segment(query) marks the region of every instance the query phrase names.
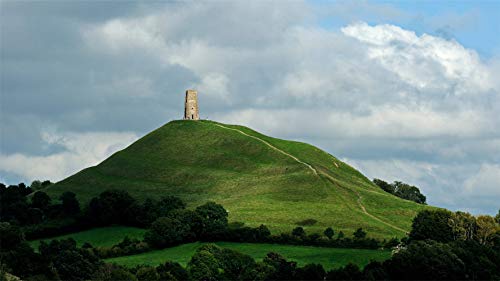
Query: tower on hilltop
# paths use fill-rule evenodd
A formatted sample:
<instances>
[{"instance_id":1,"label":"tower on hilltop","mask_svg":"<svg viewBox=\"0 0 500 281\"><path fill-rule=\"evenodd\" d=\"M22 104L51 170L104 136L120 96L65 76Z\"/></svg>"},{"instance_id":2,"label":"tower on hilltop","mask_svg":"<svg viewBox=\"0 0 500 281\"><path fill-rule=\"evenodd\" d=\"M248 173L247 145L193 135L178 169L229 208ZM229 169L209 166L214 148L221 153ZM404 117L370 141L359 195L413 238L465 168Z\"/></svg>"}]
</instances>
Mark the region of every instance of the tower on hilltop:
<instances>
[{"instance_id":1,"label":"tower on hilltop","mask_svg":"<svg viewBox=\"0 0 500 281\"><path fill-rule=\"evenodd\" d=\"M199 109L198 104L197 91L195 90L187 90L185 94L185 108L184 119L187 120L199 120Z\"/></svg>"}]
</instances>

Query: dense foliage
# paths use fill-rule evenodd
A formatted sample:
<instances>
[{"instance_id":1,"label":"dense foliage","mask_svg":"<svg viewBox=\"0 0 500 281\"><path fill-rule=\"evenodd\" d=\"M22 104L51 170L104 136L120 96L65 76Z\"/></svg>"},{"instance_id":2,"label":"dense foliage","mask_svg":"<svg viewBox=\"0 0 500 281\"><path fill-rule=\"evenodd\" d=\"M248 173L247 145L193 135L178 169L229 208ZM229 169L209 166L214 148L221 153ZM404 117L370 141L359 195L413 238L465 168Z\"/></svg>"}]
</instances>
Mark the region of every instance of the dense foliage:
<instances>
[{"instance_id":1,"label":"dense foliage","mask_svg":"<svg viewBox=\"0 0 500 281\"><path fill-rule=\"evenodd\" d=\"M124 191L105 191L95 198L82 210L78 201L72 192L64 193L56 203L42 191L35 191L29 201L27 196L29 188L21 184L16 186L0 186L0 200L2 204L0 228L0 273L8 272L27 280L238 280L470 280L498 280L500 276L500 211L496 217L486 216L475 216L462 212L452 212L440 209L422 211L415 217L408 237L401 242L395 238L384 242L368 238L365 230L359 228L348 238L340 230L335 238L335 230L330 227L324 230L323 235L315 233L308 234L301 225L288 233L273 235L266 226L247 227L242 224L228 224L228 212L220 205L214 202L208 202L192 210L185 209L185 205L179 198L167 196L157 201L149 200L139 203ZM320 264L308 264L302 267L276 253L270 253L261 261L256 261L250 256L210 244L199 247L185 268L177 263L167 262L156 267L142 266L130 269L104 263L101 258L134 254L193 241L218 241L259 242L336 247L368 248L395 247L393 257L383 262L372 262L362 269L353 264L327 271ZM68 225L75 228L119 224L149 227L143 241L127 238L112 247L94 247L88 243L79 248L73 239L55 240L48 243L41 242L37 253L25 240L25 231L35 233L56 219L70 222L60 228L53 228L55 232L64 231ZM32 218L35 213L37 220Z\"/></svg>"},{"instance_id":2,"label":"dense foliage","mask_svg":"<svg viewBox=\"0 0 500 281\"><path fill-rule=\"evenodd\" d=\"M420 191L417 187L399 181L395 181L390 184L380 179L374 179L373 182L375 184L385 191L403 199L410 200L420 204L426 204L426 198Z\"/></svg>"}]
</instances>

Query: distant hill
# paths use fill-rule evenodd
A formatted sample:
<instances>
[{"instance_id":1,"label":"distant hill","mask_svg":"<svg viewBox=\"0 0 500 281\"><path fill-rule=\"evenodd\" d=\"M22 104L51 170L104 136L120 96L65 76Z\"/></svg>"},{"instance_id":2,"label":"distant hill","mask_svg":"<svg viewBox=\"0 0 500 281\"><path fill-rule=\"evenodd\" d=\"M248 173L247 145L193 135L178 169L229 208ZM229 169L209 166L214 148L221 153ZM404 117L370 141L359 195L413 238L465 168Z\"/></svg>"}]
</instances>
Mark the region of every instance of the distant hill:
<instances>
[{"instance_id":1,"label":"distant hill","mask_svg":"<svg viewBox=\"0 0 500 281\"><path fill-rule=\"evenodd\" d=\"M429 207L398 198L383 191L355 169L331 155L309 144L272 138L242 126L227 125L211 121L181 121L171 122L148 134L125 149L116 153L95 167L87 168L48 188L46 192L55 197L65 191L74 191L80 200L85 202L107 189L122 189L139 199L156 198L166 195L178 196L187 202L190 208L211 200L221 204L229 211L230 221L239 221L251 226L266 224L273 232L288 231L305 221L318 222L304 228L312 232L321 232L330 225L337 233L340 229L349 236L358 227L365 229L370 236L382 238L401 236L410 229L412 219L420 209Z\"/></svg>"}]
</instances>

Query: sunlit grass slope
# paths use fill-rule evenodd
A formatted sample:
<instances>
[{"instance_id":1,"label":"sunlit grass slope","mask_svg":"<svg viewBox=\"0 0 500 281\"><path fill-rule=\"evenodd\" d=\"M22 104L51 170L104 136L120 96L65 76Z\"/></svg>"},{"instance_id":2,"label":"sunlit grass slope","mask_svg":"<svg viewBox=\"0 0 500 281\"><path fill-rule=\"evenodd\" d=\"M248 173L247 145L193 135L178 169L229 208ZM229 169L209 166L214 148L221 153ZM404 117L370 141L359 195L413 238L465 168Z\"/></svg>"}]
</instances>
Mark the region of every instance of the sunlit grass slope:
<instances>
[{"instance_id":1,"label":"sunlit grass slope","mask_svg":"<svg viewBox=\"0 0 500 281\"><path fill-rule=\"evenodd\" d=\"M44 239L29 241L31 246L36 249L39 247L40 241L44 241L48 242L55 239L62 239L73 238L77 242L77 246L82 246L86 242L90 243L93 247L110 247L120 242L127 236L130 238L135 238L141 240L143 239L143 236L146 230L140 228L120 226L112 226L108 227L96 228L80 232L63 235Z\"/></svg>"},{"instance_id":2,"label":"sunlit grass slope","mask_svg":"<svg viewBox=\"0 0 500 281\"><path fill-rule=\"evenodd\" d=\"M325 248L305 246L297 246L287 245L243 243L221 242L216 242L218 246L235 250L247 254L260 261L270 252L275 252L281 254L289 260L296 261L300 267L308 263L317 263L321 264L327 269L335 268L346 265L350 262L363 267L372 260L382 261L388 259L391 254L390 250L341 249L335 248ZM134 255L107 259L106 262L115 263L129 267L133 267L137 265L150 265L155 266L170 261L174 261L178 262L184 266L188 263L197 248L203 244L198 242L178 246L161 250Z\"/></svg>"},{"instance_id":3,"label":"sunlit grass slope","mask_svg":"<svg viewBox=\"0 0 500 281\"><path fill-rule=\"evenodd\" d=\"M155 198L165 195L175 195L181 197L191 208L211 200L224 205L229 212L231 221L241 221L253 227L265 223L273 232L290 231L299 222L310 218L318 221L314 226L305 227L307 231L319 232L330 225L337 231L342 230L348 235L361 226L373 237L383 237L404 236L404 230L409 230L412 218L423 206L393 196L382 191L356 170L327 153L313 146L304 143L282 140L265 136L245 127L226 125L210 121L172 121L142 138L123 150L116 153L98 165L84 170L48 188L46 192L55 197L67 190L75 192L80 200L85 201L109 188L125 190L140 200L150 197ZM311 165L316 173L303 163ZM362 205L370 215L364 212Z\"/></svg>"}]
</instances>

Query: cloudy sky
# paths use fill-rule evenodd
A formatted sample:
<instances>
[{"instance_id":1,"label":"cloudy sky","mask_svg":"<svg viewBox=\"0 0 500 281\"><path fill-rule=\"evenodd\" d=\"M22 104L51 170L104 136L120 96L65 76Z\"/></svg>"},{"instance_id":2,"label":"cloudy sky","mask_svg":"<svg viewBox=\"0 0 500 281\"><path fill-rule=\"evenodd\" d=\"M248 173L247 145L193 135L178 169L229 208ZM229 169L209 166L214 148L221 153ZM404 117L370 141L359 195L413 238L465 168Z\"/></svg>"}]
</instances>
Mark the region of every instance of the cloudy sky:
<instances>
[{"instance_id":1,"label":"cloudy sky","mask_svg":"<svg viewBox=\"0 0 500 281\"><path fill-rule=\"evenodd\" d=\"M40 1L36 2L0 1L1 89L0 131L1 135L0 166L0 182L11 184L21 181L29 183L34 179L60 180L90 165L94 165L148 132L171 120L181 118L183 113L183 95L186 88L199 90L202 117L223 122L242 124L276 137L305 141L316 145L358 168L370 178L377 177L389 181L400 180L419 186L427 196L429 204L476 213L496 213L500 205L500 2L494 1L398 3L394 2L230 1L149 3L98 1Z\"/></svg>"}]
</instances>

